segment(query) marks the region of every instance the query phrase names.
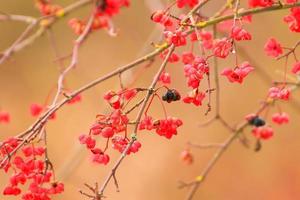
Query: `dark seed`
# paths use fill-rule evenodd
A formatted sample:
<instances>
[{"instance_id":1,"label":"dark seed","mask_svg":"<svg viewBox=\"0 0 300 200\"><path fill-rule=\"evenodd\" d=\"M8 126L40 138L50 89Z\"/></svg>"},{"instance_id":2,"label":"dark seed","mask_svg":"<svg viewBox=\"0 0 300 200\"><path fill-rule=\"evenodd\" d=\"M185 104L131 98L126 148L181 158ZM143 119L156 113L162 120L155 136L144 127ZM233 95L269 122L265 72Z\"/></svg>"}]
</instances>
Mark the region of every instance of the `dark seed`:
<instances>
[{"instance_id":1,"label":"dark seed","mask_svg":"<svg viewBox=\"0 0 300 200\"><path fill-rule=\"evenodd\" d=\"M172 90L168 90L166 94L167 100L173 100L174 98L174 94Z\"/></svg>"},{"instance_id":2,"label":"dark seed","mask_svg":"<svg viewBox=\"0 0 300 200\"><path fill-rule=\"evenodd\" d=\"M162 98L163 101L167 101L167 96L165 95L163 95Z\"/></svg>"},{"instance_id":3,"label":"dark seed","mask_svg":"<svg viewBox=\"0 0 300 200\"><path fill-rule=\"evenodd\" d=\"M264 126L265 125L265 121L262 119L258 117L253 120L253 125L257 127Z\"/></svg>"},{"instance_id":4,"label":"dark seed","mask_svg":"<svg viewBox=\"0 0 300 200\"><path fill-rule=\"evenodd\" d=\"M172 91L174 95L173 101L174 100L175 101L180 100L181 96L180 95L177 91L173 89Z\"/></svg>"},{"instance_id":5,"label":"dark seed","mask_svg":"<svg viewBox=\"0 0 300 200\"><path fill-rule=\"evenodd\" d=\"M257 116L253 118L254 119L249 120L249 124L253 125L257 127L264 126L265 125L265 121L261 118Z\"/></svg>"}]
</instances>

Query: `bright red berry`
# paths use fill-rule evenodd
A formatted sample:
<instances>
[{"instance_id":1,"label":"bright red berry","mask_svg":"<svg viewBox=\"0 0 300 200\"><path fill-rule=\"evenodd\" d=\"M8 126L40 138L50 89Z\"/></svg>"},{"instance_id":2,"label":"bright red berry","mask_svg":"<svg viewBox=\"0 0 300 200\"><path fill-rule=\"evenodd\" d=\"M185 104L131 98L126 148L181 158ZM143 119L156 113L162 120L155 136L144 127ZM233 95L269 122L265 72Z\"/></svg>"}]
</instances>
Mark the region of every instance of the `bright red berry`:
<instances>
[{"instance_id":1,"label":"bright red berry","mask_svg":"<svg viewBox=\"0 0 300 200\"><path fill-rule=\"evenodd\" d=\"M45 108L41 105L36 103L33 103L32 105L31 103L30 110L31 115L35 117L40 115L44 109Z\"/></svg>"},{"instance_id":2,"label":"bright red berry","mask_svg":"<svg viewBox=\"0 0 300 200\"><path fill-rule=\"evenodd\" d=\"M221 39L215 40L213 47L213 54L217 57L222 58L226 58L228 56L232 49L232 42L227 38L223 38Z\"/></svg>"},{"instance_id":3,"label":"bright red berry","mask_svg":"<svg viewBox=\"0 0 300 200\"><path fill-rule=\"evenodd\" d=\"M270 38L266 43L264 47L264 49L266 53L268 56L277 57L283 53L283 51L280 43L274 38Z\"/></svg>"},{"instance_id":4,"label":"bright red berry","mask_svg":"<svg viewBox=\"0 0 300 200\"><path fill-rule=\"evenodd\" d=\"M239 66L233 69L227 68L224 69L221 74L222 75L226 76L230 82L233 82L242 83L244 78L251 72L255 69L247 62L244 62Z\"/></svg>"},{"instance_id":5,"label":"bright red berry","mask_svg":"<svg viewBox=\"0 0 300 200\"><path fill-rule=\"evenodd\" d=\"M262 126L260 127L254 127L252 131L253 134L256 138L265 140L270 139L273 135L273 129L271 127L267 126Z\"/></svg>"},{"instance_id":6,"label":"bright red berry","mask_svg":"<svg viewBox=\"0 0 300 200\"><path fill-rule=\"evenodd\" d=\"M10 114L8 112L4 111L0 111L0 125L2 123L6 123L6 124L10 122Z\"/></svg>"},{"instance_id":7,"label":"bright red berry","mask_svg":"<svg viewBox=\"0 0 300 200\"><path fill-rule=\"evenodd\" d=\"M297 74L300 72L300 61L296 62L293 66L292 71L291 69L292 73Z\"/></svg>"},{"instance_id":8,"label":"bright red berry","mask_svg":"<svg viewBox=\"0 0 300 200\"><path fill-rule=\"evenodd\" d=\"M290 122L289 121L289 117L288 114L283 112L284 113L276 113L272 115L272 120L273 122L278 124L280 125L286 123Z\"/></svg>"}]
</instances>

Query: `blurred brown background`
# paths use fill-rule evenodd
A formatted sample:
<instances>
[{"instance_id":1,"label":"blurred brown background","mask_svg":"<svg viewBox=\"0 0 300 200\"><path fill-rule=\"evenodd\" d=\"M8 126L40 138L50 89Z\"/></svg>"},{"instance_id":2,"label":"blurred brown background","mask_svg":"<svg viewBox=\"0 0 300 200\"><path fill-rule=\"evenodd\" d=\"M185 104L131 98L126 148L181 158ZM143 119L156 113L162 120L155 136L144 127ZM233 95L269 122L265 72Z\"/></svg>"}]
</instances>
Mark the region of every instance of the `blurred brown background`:
<instances>
[{"instance_id":1,"label":"blurred brown background","mask_svg":"<svg viewBox=\"0 0 300 200\"><path fill-rule=\"evenodd\" d=\"M177 136L170 141L151 132L143 132L138 135L143 145L139 153L126 158L117 172L121 193L116 193L112 182L105 194L112 200L150 200L183 199L187 192L187 189L177 190L178 180L190 181L199 174L213 154L215 150L193 150L195 162L192 166L185 166L178 157L188 140L197 143L222 142L230 133L217 122L208 127L199 128L198 124L204 122L213 116L214 104L210 116L204 116L206 106L198 108L180 103L167 104L168 115L180 117L185 122ZM296 105L281 104L283 109L290 114L291 119L290 124L280 127L274 125L276 132L272 139L264 143L261 151L256 153L251 149L244 148L239 142L235 142L220 160L198 192L195 199L224 200L252 199L293 200L300 199L300 159L299 155L300 145L300 107ZM79 188L83 189L83 183L102 182L118 155L113 149L108 152L112 155L112 162L107 166L100 166L91 164L86 150L81 148L77 140L78 135L86 132L98 113L105 112L106 105L101 98L105 91L118 88L118 79L112 79L84 93L82 103L71 106L66 106L57 113L57 119L48 123L50 157L56 168L57 178L65 183L65 192L53 199L67 199L78 200L83 198L78 192ZM159 42L160 30L150 20L151 11L167 1L150 0L141 1L133 0L130 8L124 9L114 20L115 25L119 30L119 37L112 38L103 31L94 32L80 50L79 66L67 76L68 87L72 90L126 63L151 50L150 42ZM29 105L34 102L43 103L47 95L57 82L58 65L53 62L55 58L46 34L32 45L16 54L7 62L0 66L0 106L12 114L12 122L8 125L0 125L0 141L24 130L35 120L29 115ZM261 70L274 79L280 80L281 76L278 72L282 70L283 61L276 62L264 55L263 46L268 37L274 36L285 46L292 46L299 39L299 35L290 33L281 18L289 11L281 11L253 17L253 23L246 28L253 34L253 41L241 44L249 57L255 60L257 70L247 78L244 85L230 84L225 78L221 78L221 112L232 125L240 122L244 115L254 111L259 105L259 101L264 97L269 86L268 77L262 74ZM70 53L75 36L67 25L67 20L61 20L52 29L62 56ZM0 49L3 50L9 46L25 28L24 24L16 22L0 22ZM0 1L0 11L7 13L39 16L31 1ZM172 87L177 88L183 94L187 91L181 65L170 64L167 68L172 75ZM160 63L159 59L138 81L137 86L147 86ZM209 4L203 12L208 14L219 8L225 1L219 0ZM156 116L164 115L157 101L149 112ZM89 9L87 7L67 17L88 15ZM1 171L0 188L3 188L9 178ZM220 67L232 66L233 58L220 62ZM74 1L68 0L54 1L64 6ZM254 146L254 141L248 129L246 133ZM0 200L14 199L0 194ZM299 103L299 90L293 96ZM241 62L245 59L240 57Z\"/></svg>"}]
</instances>

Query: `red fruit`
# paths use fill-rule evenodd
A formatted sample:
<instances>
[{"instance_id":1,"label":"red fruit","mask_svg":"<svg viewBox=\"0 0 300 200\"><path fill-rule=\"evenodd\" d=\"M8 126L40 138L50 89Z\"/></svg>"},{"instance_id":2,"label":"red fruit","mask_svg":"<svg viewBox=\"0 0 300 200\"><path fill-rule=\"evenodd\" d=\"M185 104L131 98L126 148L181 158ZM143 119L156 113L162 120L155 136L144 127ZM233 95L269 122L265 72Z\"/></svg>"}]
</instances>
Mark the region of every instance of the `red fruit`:
<instances>
[{"instance_id":1,"label":"red fruit","mask_svg":"<svg viewBox=\"0 0 300 200\"><path fill-rule=\"evenodd\" d=\"M231 37L234 39L238 41L245 40L251 40L252 38L251 34L244 29L242 29L242 28L238 26L235 26L232 28Z\"/></svg>"},{"instance_id":2,"label":"red fruit","mask_svg":"<svg viewBox=\"0 0 300 200\"><path fill-rule=\"evenodd\" d=\"M256 138L265 140L270 139L273 135L273 129L271 127L267 126L262 126L260 127L254 127L252 131L253 134Z\"/></svg>"},{"instance_id":3,"label":"red fruit","mask_svg":"<svg viewBox=\"0 0 300 200\"><path fill-rule=\"evenodd\" d=\"M286 123L290 122L289 121L289 117L287 113L276 113L272 115L272 120L273 122L278 124L280 125Z\"/></svg>"},{"instance_id":4,"label":"red fruit","mask_svg":"<svg viewBox=\"0 0 300 200\"><path fill-rule=\"evenodd\" d=\"M159 80L160 81L164 84L166 84L166 85L171 83L171 78L169 73L165 72L164 72L160 75Z\"/></svg>"},{"instance_id":5,"label":"red fruit","mask_svg":"<svg viewBox=\"0 0 300 200\"><path fill-rule=\"evenodd\" d=\"M168 44L173 44L178 47L178 46L182 46L186 45L186 38L187 34L186 33L179 30L174 31L176 32L166 31L165 30L164 35Z\"/></svg>"},{"instance_id":6,"label":"red fruit","mask_svg":"<svg viewBox=\"0 0 300 200\"><path fill-rule=\"evenodd\" d=\"M4 188L3 195L15 195L15 196L20 194L21 192L21 190L19 188L11 186L8 186Z\"/></svg>"},{"instance_id":7,"label":"red fruit","mask_svg":"<svg viewBox=\"0 0 300 200\"><path fill-rule=\"evenodd\" d=\"M92 161L99 164L103 164L106 165L109 161L110 159L108 155L106 154L93 154L92 157Z\"/></svg>"},{"instance_id":8,"label":"red fruit","mask_svg":"<svg viewBox=\"0 0 300 200\"><path fill-rule=\"evenodd\" d=\"M86 139L85 143L87 148L91 149L95 147L96 143L96 141L89 136L86 138Z\"/></svg>"},{"instance_id":9,"label":"red fruit","mask_svg":"<svg viewBox=\"0 0 300 200\"><path fill-rule=\"evenodd\" d=\"M181 126L182 125L182 121L180 119L172 117L168 117L167 119L163 119L159 120L158 125L156 125L156 132L158 135L166 137L168 139L170 139L173 135L177 135L177 128Z\"/></svg>"},{"instance_id":10,"label":"red fruit","mask_svg":"<svg viewBox=\"0 0 300 200\"><path fill-rule=\"evenodd\" d=\"M58 194L63 192L64 190L64 184L62 183L58 183L54 182L56 183L52 183L52 187L49 189L48 193L51 194Z\"/></svg>"},{"instance_id":11,"label":"red fruit","mask_svg":"<svg viewBox=\"0 0 300 200\"><path fill-rule=\"evenodd\" d=\"M169 56L168 62L173 63L178 62L180 58L177 54L173 52L170 57ZM160 54L160 56L162 59L166 59L165 58L168 53L168 50L166 50L164 51Z\"/></svg>"},{"instance_id":12,"label":"red fruit","mask_svg":"<svg viewBox=\"0 0 300 200\"><path fill-rule=\"evenodd\" d=\"M152 130L154 128L153 119L151 116L147 116L147 114L141 121L139 124L139 130L144 130L144 129L148 130Z\"/></svg>"},{"instance_id":13,"label":"red fruit","mask_svg":"<svg viewBox=\"0 0 300 200\"><path fill-rule=\"evenodd\" d=\"M140 150L141 144L139 141L134 141L130 149L130 152L134 153L138 152L139 148Z\"/></svg>"},{"instance_id":14,"label":"red fruit","mask_svg":"<svg viewBox=\"0 0 300 200\"><path fill-rule=\"evenodd\" d=\"M31 115L35 117L40 115L44 108L43 106L39 104L33 103L32 105L31 103L30 110Z\"/></svg>"},{"instance_id":15,"label":"red fruit","mask_svg":"<svg viewBox=\"0 0 300 200\"><path fill-rule=\"evenodd\" d=\"M219 39L214 42L213 48L212 51L213 49L213 54L217 57L222 58L226 58L229 54L232 48L232 44L231 41L226 38L221 38L223 39Z\"/></svg>"},{"instance_id":16,"label":"red fruit","mask_svg":"<svg viewBox=\"0 0 300 200\"><path fill-rule=\"evenodd\" d=\"M6 124L10 122L10 114L9 113L4 111L0 111L0 125L2 123L6 123Z\"/></svg>"},{"instance_id":17,"label":"red fruit","mask_svg":"<svg viewBox=\"0 0 300 200\"><path fill-rule=\"evenodd\" d=\"M79 136L79 140L81 144L85 144L88 149L93 149L95 147L96 143L96 142L91 136L87 135L83 135L85 134Z\"/></svg>"},{"instance_id":18,"label":"red fruit","mask_svg":"<svg viewBox=\"0 0 300 200\"><path fill-rule=\"evenodd\" d=\"M283 53L283 51L280 43L278 43L278 41L274 38L269 38L266 44L265 43L264 49L266 53L268 56L277 57Z\"/></svg>"},{"instance_id":19,"label":"red fruit","mask_svg":"<svg viewBox=\"0 0 300 200\"><path fill-rule=\"evenodd\" d=\"M106 127L102 129L101 134L104 138L109 138L113 136L114 134L114 132L112 128L110 127Z\"/></svg>"},{"instance_id":20,"label":"red fruit","mask_svg":"<svg viewBox=\"0 0 300 200\"><path fill-rule=\"evenodd\" d=\"M195 57L193 53L191 52L183 52L182 55L182 62L185 64L192 64L194 61Z\"/></svg>"},{"instance_id":21,"label":"red fruit","mask_svg":"<svg viewBox=\"0 0 300 200\"><path fill-rule=\"evenodd\" d=\"M268 96L273 99L276 99L287 100L285 101L289 100L290 94L290 89L286 88L271 87L268 92Z\"/></svg>"},{"instance_id":22,"label":"red fruit","mask_svg":"<svg viewBox=\"0 0 300 200\"><path fill-rule=\"evenodd\" d=\"M290 14L284 17L284 22L286 22L288 24L289 28L292 32L300 32L300 7L295 7L290 9Z\"/></svg>"},{"instance_id":23,"label":"red fruit","mask_svg":"<svg viewBox=\"0 0 300 200\"><path fill-rule=\"evenodd\" d=\"M185 163L189 165L192 164L194 159L193 156L190 151L186 149L187 150L182 151L180 155L180 159Z\"/></svg>"},{"instance_id":24,"label":"red fruit","mask_svg":"<svg viewBox=\"0 0 300 200\"><path fill-rule=\"evenodd\" d=\"M202 104L202 102L205 97L206 96L204 92L195 92L195 90L191 91L188 95L189 96L184 97L183 100L184 103L188 103L188 104L192 103L196 106L201 106Z\"/></svg>"},{"instance_id":25,"label":"red fruit","mask_svg":"<svg viewBox=\"0 0 300 200\"><path fill-rule=\"evenodd\" d=\"M135 97L137 93L137 90L135 89L129 89L125 90L122 94L122 96L127 100L129 100Z\"/></svg>"},{"instance_id":26,"label":"red fruit","mask_svg":"<svg viewBox=\"0 0 300 200\"><path fill-rule=\"evenodd\" d=\"M151 17L151 20L157 23L159 23L166 27L172 26L173 24L173 22L172 22L170 17L167 15L169 14L163 11L157 11L153 13Z\"/></svg>"},{"instance_id":27,"label":"red fruit","mask_svg":"<svg viewBox=\"0 0 300 200\"><path fill-rule=\"evenodd\" d=\"M292 73L297 74L300 72L300 61L296 62L293 66L292 71L291 69Z\"/></svg>"},{"instance_id":28,"label":"red fruit","mask_svg":"<svg viewBox=\"0 0 300 200\"><path fill-rule=\"evenodd\" d=\"M240 65L242 66L237 67L234 69L226 68L222 71L221 75L223 75L227 77L230 82L233 82L242 83L244 78L251 72L255 69L247 62L245 62Z\"/></svg>"}]
</instances>

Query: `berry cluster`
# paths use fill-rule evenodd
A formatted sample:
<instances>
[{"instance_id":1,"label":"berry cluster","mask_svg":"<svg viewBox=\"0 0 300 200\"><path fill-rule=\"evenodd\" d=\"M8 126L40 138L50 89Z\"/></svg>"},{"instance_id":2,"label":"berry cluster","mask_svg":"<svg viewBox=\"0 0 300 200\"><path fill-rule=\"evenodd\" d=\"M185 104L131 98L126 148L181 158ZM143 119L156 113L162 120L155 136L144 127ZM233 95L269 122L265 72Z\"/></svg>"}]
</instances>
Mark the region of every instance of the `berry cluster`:
<instances>
[{"instance_id":1,"label":"berry cluster","mask_svg":"<svg viewBox=\"0 0 300 200\"><path fill-rule=\"evenodd\" d=\"M158 135L166 137L167 139L171 139L173 135L177 135L177 128L181 126L183 123L180 119L173 117L167 117L166 119L162 119L154 121L153 118L146 115L139 125L139 130L143 130L145 129L150 130L155 129Z\"/></svg>"},{"instance_id":2,"label":"berry cluster","mask_svg":"<svg viewBox=\"0 0 300 200\"><path fill-rule=\"evenodd\" d=\"M125 149L129 142L129 139L125 137L123 137L119 135L116 135L112 138L113 148L117 150L121 153L124 152ZM138 152L141 146L141 143L138 141L134 141L133 144L132 144L127 152L128 156L130 153L134 153Z\"/></svg>"},{"instance_id":3,"label":"berry cluster","mask_svg":"<svg viewBox=\"0 0 300 200\"><path fill-rule=\"evenodd\" d=\"M273 134L273 129L271 127L267 126L261 126L259 127L254 127L252 130L253 135L258 139L268 140L269 139L273 136L274 132Z\"/></svg>"},{"instance_id":4,"label":"berry cluster","mask_svg":"<svg viewBox=\"0 0 300 200\"><path fill-rule=\"evenodd\" d=\"M271 87L268 92L268 96L273 99L276 99L287 100L285 101L289 100L290 94L290 89L286 88L272 87Z\"/></svg>"},{"instance_id":5,"label":"berry cluster","mask_svg":"<svg viewBox=\"0 0 300 200\"><path fill-rule=\"evenodd\" d=\"M239 26L235 26L232 28L231 37L237 41L246 40L251 40L252 38L251 34L241 27Z\"/></svg>"},{"instance_id":6,"label":"berry cluster","mask_svg":"<svg viewBox=\"0 0 300 200\"><path fill-rule=\"evenodd\" d=\"M202 104L202 102L206 95L204 92L199 92L198 89L193 89L195 90L190 91L187 96L183 98L183 102L189 104L193 103L196 106L201 106Z\"/></svg>"},{"instance_id":7,"label":"berry cluster","mask_svg":"<svg viewBox=\"0 0 300 200\"><path fill-rule=\"evenodd\" d=\"M233 69L227 68L224 69L221 74L222 75L226 76L230 82L236 82L241 84L242 83L244 78L251 72L255 69L247 62L245 62L240 65L242 66L237 66L237 67Z\"/></svg>"},{"instance_id":8,"label":"berry cluster","mask_svg":"<svg viewBox=\"0 0 300 200\"><path fill-rule=\"evenodd\" d=\"M106 152L108 145L103 150L97 147L96 138L98 135L107 140L107 145L111 140L112 144L112 148L117 150L121 153L123 152L130 141L127 136L127 128L129 124L129 119L127 115L124 110L126 106L136 95L141 90L137 89L124 89L117 92L109 91L105 94L103 98L107 101L113 110L107 115L98 114L96 120L90 129L89 134L83 134L79 136L80 143L86 146L86 148L90 150L92 154L92 158L93 162L106 165L110 161L109 156ZM126 154L136 153L142 145L138 141L134 141L128 150ZM121 134L124 133L124 135Z\"/></svg>"},{"instance_id":9,"label":"berry cluster","mask_svg":"<svg viewBox=\"0 0 300 200\"><path fill-rule=\"evenodd\" d=\"M282 125L280 124L285 124L289 122L289 116L288 114L283 112L284 113L274 113L272 116L272 121L277 124Z\"/></svg>"},{"instance_id":10,"label":"berry cluster","mask_svg":"<svg viewBox=\"0 0 300 200\"><path fill-rule=\"evenodd\" d=\"M37 0L35 6L36 4L37 9L40 11L41 15L46 16L51 15L55 15L62 10L62 7L56 4L54 4L50 1L52 0Z\"/></svg>"},{"instance_id":11,"label":"berry cluster","mask_svg":"<svg viewBox=\"0 0 300 200\"><path fill-rule=\"evenodd\" d=\"M120 12L120 8L129 6L129 0L100 0L102 1L97 1L94 13L94 18L92 22L91 29L92 30L97 30L106 28L107 29L111 29L112 27L111 18ZM83 32L87 25L87 21L86 20L82 20L75 18L74 18L69 21L70 28L71 27L75 33L79 35Z\"/></svg>"},{"instance_id":12,"label":"berry cluster","mask_svg":"<svg viewBox=\"0 0 300 200\"><path fill-rule=\"evenodd\" d=\"M9 184L4 188L3 193L5 195L11 195L16 196L22 194L22 200L50 200L53 195L61 193L64 191L64 186L62 183L54 181L54 176L52 171L48 169L49 167L49 163L45 163L42 158L45 154L45 147L37 147L30 145L22 147L22 154L10 156L9 154L13 152L20 144L20 140L14 138L10 138L4 141L0 150L1 160L3 164L1 167L7 174L11 168L12 172L13 172L9 180ZM29 186L23 193L22 191L24 187L25 183Z\"/></svg>"},{"instance_id":13,"label":"berry cluster","mask_svg":"<svg viewBox=\"0 0 300 200\"><path fill-rule=\"evenodd\" d=\"M294 7L296 8L291 8L290 10L290 14L285 17L284 18L284 22L286 22L288 24L289 28L292 32L296 32L299 33L300 31L300 8L298 7ZM298 1L297 0L290 0L290 3L294 3Z\"/></svg>"},{"instance_id":14,"label":"berry cluster","mask_svg":"<svg viewBox=\"0 0 300 200\"><path fill-rule=\"evenodd\" d=\"M172 18L170 16L168 12L164 11L157 11L152 14L151 19L153 22L161 24L166 27L169 27L173 25Z\"/></svg>"}]
</instances>

